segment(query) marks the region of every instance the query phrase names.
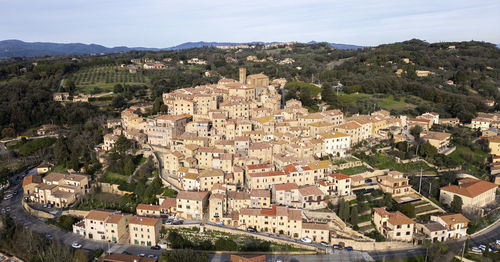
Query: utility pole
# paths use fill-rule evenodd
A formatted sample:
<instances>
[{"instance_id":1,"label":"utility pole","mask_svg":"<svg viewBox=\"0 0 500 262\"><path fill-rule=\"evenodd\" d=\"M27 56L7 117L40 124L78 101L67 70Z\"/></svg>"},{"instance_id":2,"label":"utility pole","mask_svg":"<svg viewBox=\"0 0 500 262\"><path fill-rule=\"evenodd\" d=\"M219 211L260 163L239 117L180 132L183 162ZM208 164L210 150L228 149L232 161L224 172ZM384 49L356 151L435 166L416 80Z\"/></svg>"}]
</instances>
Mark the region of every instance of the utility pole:
<instances>
[{"instance_id":1,"label":"utility pole","mask_svg":"<svg viewBox=\"0 0 500 262\"><path fill-rule=\"evenodd\" d=\"M423 169L421 167L420 169L420 176L419 187L419 191L418 191L420 195L421 191L422 177L422 173Z\"/></svg>"},{"instance_id":2,"label":"utility pole","mask_svg":"<svg viewBox=\"0 0 500 262\"><path fill-rule=\"evenodd\" d=\"M464 242L463 251L462 252L460 261L463 262L463 258L465 251L466 243L468 239L465 241ZM487 248L489 248L488 246Z\"/></svg>"}]
</instances>

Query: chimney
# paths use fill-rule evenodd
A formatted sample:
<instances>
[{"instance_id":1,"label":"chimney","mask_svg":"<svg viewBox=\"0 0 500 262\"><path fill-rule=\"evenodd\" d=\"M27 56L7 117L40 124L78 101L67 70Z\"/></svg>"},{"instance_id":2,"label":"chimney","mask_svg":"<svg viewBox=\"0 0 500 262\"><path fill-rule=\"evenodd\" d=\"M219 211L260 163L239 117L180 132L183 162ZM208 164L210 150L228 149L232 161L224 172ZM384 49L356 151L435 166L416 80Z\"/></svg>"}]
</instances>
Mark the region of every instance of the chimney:
<instances>
[{"instance_id":1,"label":"chimney","mask_svg":"<svg viewBox=\"0 0 500 262\"><path fill-rule=\"evenodd\" d=\"M246 68L239 68L239 82L242 84L246 84Z\"/></svg>"}]
</instances>

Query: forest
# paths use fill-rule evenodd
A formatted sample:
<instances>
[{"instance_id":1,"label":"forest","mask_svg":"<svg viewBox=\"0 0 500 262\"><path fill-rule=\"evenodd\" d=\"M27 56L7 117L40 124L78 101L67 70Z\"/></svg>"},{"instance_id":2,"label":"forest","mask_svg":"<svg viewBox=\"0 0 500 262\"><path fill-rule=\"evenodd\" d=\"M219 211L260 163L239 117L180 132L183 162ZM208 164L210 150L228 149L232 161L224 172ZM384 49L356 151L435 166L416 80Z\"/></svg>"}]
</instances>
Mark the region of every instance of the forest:
<instances>
[{"instance_id":1,"label":"forest","mask_svg":"<svg viewBox=\"0 0 500 262\"><path fill-rule=\"evenodd\" d=\"M411 105L406 112L393 110L394 114L403 113L414 115L429 111L436 111L443 117L457 117L467 123L480 112L496 110L500 108L489 108L483 103L486 99L499 100L500 72L500 50L492 44L478 41L446 43L430 43L414 39L408 41L354 50L338 50L325 43L280 46L268 49L258 45L253 49L225 50L209 47L170 51L135 51L94 56L82 55L29 58L12 58L0 61L0 91L4 94L0 98L0 136L13 137L43 124L80 125L97 116L116 116L121 109L134 103L155 101L162 93L177 89L215 82L222 77L238 78L238 67L246 67L249 73L263 73L272 78L284 78L292 84L288 85L286 98L299 98L311 111L318 110L317 104L325 104L333 108L340 108L349 114L364 113L384 106L379 100L387 97ZM106 69L106 87L115 92L112 98L97 99L91 103L65 103L53 102L52 93L66 91L74 94L84 90L74 80L80 79L93 68L108 68L131 64L130 60L140 58L161 61L167 57L173 60L166 62L167 70L141 71L140 83L119 82L128 77L113 77L114 72L123 75L122 71ZM207 61L206 65L193 65L179 62L196 57ZM351 101L344 99L350 94L366 94L368 96ZM433 72L427 77L418 77L415 70L423 70ZM92 88L92 80L87 84L96 92L103 91L96 82ZM264 62L247 61L247 56L255 56ZM291 58L295 61L291 64L277 63L286 58ZM216 72L215 76L206 77L208 71Z\"/></svg>"}]
</instances>

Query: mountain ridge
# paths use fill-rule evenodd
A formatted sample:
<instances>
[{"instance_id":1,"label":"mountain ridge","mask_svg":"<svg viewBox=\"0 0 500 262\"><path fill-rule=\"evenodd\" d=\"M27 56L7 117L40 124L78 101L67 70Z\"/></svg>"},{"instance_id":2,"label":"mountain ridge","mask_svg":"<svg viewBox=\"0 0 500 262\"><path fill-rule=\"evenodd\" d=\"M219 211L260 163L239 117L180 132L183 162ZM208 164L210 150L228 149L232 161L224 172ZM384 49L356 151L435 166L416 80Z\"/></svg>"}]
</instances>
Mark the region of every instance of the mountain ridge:
<instances>
[{"instance_id":1,"label":"mountain ridge","mask_svg":"<svg viewBox=\"0 0 500 262\"><path fill-rule=\"evenodd\" d=\"M187 42L177 45L165 48L132 47L122 46L108 47L98 44L68 43L38 42L25 42L21 40L13 39L9 39L0 41L0 58L21 57L33 57L78 54L97 54L104 53L127 52L135 50L141 51L145 50L152 51L162 51L186 49L195 48L217 46L217 45L228 46L244 44L269 44L282 43L280 42L260 42L258 41L245 43L225 42L206 42L202 41L194 42ZM360 46L345 44L329 43L332 47L340 49L350 49L365 48ZM311 41L305 44L321 43L319 42Z\"/></svg>"}]
</instances>

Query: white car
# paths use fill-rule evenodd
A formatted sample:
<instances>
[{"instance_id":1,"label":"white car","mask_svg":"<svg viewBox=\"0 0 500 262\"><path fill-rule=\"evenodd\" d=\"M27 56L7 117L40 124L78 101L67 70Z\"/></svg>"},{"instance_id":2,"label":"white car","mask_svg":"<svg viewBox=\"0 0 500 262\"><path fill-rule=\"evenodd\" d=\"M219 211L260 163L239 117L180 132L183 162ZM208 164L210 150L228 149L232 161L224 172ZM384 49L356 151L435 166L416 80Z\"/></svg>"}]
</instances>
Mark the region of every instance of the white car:
<instances>
[{"instance_id":1,"label":"white car","mask_svg":"<svg viewBox=\"0 0 500 262\"><path fill-rule=\"evenodd\" d=\"M496 245L500 245L500 240L496 240Z\"/></svg>"},{"instance_id":2,"label":"white car","mask_svg":"<svg viewBox=\"0 0 500 262\"><path fill-rule=\"evenodd\" d=\"M72 245L73 248L80 249L82 246L83 245L77 242L73 242Z\"/></svg>"},{"instance_id":3,"label":"white car","mask_svg":"<svg viewBox=\"0 0 500 262\"><path fill-rule=\"evenodd\" d=\"M11 194L6 194L8 195L4 196L4 200L8 200L12 198L14 196Z\"/></svg>"},{"instance_id":4,"label":"white car","mask_svg":"<svg viewBox=\"0 0 500 262\"><path fill-rule=\"evenodd\" d=\"M482 244L481 246L480 244L478 248L483 251L486 249L486 246Z\"/></svg>"},{"instance_id":5,"label":"white car","mask_svg":"<svg viewBox=\"0 0 500 262\"><path fill-rule=\"evenodd\" d=\"M305 237L300 239L303 243L312 243L312 239Z\"/></svg>"},{"instance_id":6,"label":"white car","mask_svg":"<svg viewBox=\"0 0 500 262\"><path fill-rule=\"evenodd\" d=\"M472 252L481 253L481 249L480 249L477 247L472 247L471 250Z\"/></svg>"}]
</instances>

